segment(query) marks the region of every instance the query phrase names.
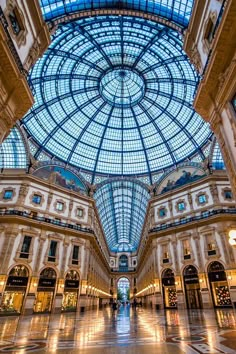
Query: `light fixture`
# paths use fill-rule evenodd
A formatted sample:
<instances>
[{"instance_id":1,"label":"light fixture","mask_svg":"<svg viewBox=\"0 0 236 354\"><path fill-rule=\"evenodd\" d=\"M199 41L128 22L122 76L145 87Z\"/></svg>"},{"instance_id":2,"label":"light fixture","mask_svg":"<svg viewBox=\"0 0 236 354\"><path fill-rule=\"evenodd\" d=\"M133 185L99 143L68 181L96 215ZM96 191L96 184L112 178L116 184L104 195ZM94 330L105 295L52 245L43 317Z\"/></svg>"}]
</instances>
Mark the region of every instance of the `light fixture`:
<instances>
[{"instance_id":1,"label":"light fixture","mask_svg":"<svg viewBox=\"0 0 236 354\"><path fill-rule=\"evenodd\" d=\"M227 280L229 280L233 279L232 278L231 274L230 276L229 274L227 278L229 279Z\"/></svg>"}]
</instances>

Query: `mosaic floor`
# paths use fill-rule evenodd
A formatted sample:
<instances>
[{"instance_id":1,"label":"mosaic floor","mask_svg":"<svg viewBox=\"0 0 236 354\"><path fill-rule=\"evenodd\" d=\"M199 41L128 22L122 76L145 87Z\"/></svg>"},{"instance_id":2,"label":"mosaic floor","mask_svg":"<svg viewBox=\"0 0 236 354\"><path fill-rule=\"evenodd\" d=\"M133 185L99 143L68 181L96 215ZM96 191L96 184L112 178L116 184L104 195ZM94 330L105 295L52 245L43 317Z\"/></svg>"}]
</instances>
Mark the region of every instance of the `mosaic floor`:
<instances>
[{"instance_id":1,"label":"mosaic floor","mask_svg":"<svg viewBox=\"0 0 236 354\"><path fill-rule=\"evenodd\" d=\"M209 353L213 354L224 353L236 353L236 313L234 309L220 310L192 310L192 312L171 310L165 312L139 308L135 310L126 307L122 307L113 314L110 308L96 311L88 311L82 314L40 315L13 317L0 317L0 353L48 353L119 354L137 354L141 353L154 354L182 354Z\"/></svg>"}]
</instances>

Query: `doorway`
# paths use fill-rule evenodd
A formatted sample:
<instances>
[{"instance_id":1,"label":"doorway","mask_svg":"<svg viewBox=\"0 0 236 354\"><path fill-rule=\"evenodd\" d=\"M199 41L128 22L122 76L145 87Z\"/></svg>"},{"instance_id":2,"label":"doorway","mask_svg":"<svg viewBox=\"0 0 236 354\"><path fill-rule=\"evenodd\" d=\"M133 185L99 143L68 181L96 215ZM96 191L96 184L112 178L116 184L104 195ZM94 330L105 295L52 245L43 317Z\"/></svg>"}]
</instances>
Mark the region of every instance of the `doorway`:
<instances>
[{"instance_id":1,"label":"doorway","mask_svg":"<svg viewBox=\"0 0 236 354\"><path fill-rule=\"evenodd\" d=\"M130 282L127 277L123 277L119 279L117 283L117 301L122 302L120 303L125 304L129 302L130 298Z\"/></svg>"},{"instance_id":2,"label":"doorway","mask_svg":"<svg viewBox=\"0 0 236 354\"><path fill-rule=\"evenodd\" d=\"M199 281L198 273L197 269L194 266L190 265L184 269L183 275L184 283L185 293L187 308L190 309L201 309L202 307L202 300Z\"/></svg>"}]
</instances>

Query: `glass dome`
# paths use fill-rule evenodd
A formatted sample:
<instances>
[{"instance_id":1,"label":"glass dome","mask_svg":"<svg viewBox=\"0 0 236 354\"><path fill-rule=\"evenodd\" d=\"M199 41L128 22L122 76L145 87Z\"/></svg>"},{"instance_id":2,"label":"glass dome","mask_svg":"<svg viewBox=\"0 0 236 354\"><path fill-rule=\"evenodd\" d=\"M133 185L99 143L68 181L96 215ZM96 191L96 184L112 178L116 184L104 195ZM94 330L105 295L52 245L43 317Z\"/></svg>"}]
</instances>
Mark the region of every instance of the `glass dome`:
<instances>
[{"instance_id":1,"label":"glass dome","mask_svg":"<svg viewBox=\"0 0 236 354\"><path fill-rule=\"evenodd\" d=\"M23 120L24 127L37 144L38 148L35 158L45 151L54 157L78 168L82 171L89 171L94 174L113 175L134 175L139 176L152 173L172 166L198 153L202 154L201 149L207 142L211 135L209 127L193 109L192 104L198 78L197 74L182 49L182 40L177 32L162 25L139 18L120 16L100 16L75 21L60 26L53 38L50 46L45 54L36 64L29 75L35 91L35 104Z\"/></svg>"}]
</instances>

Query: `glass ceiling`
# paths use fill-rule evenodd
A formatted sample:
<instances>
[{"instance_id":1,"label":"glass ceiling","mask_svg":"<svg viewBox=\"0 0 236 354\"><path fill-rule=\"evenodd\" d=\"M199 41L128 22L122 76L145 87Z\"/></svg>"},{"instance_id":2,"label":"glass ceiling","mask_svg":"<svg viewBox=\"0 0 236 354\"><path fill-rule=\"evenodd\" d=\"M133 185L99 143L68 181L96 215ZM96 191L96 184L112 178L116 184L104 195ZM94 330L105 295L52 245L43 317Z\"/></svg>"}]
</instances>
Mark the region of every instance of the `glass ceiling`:
<instances>
[{"instance_id":1,"label":"glass ceiling","mask_svg":"<svg viewBox=\"0 0 236 354\"><path fill-rule=\"evenodd\" d=\"M114 252L131 252L136 250L139 244L141 234L145 216L148 201L150 196L147 189L141 184L128 180L121 180L117 181L113 181L104 185L98 189L94 196L103 227L110 250Z\"/></svg>"},{"instance_id":2,"label":"glass ceiling","mask_svg":"<svg viewBox=\"0 0 236 354\"><path fill-rule=\"evenodd\" d=\"M94 10L107 8L108 9L123 9L141 11L152 14L157 15L175 23L183 27L187 27L191 13L194 0L126 0L122 1L112 0L46 0L40 0L42 11L45 19L50 21L56 18L65 16L79 11L88 10Z\"/></svg>"},{"instance_id":3,"label":"glass ceiling","mask_svg":"<svg viewBox=\"0 0 236 354\"><path fill-rule=\"evenodd\" d=\"M100 16L75 21L61 25L53 37L50 47L44 55L35 65L29 76L35 91L35 104L22 121L28 133L37 143L39 147L35 157L44 151L61 160L93 174L114 175L147 175L174 165L198 153L204 158L201 148L208 140L211 135L209 127L191 107L198 79L197 75L182 49L182 42L178 33L162 25L139 18L120 16Z\"/></svg>"},{"instance_id":4,"label":"glass ceiling","mask_svg":"<svg viewBox=\"0 0 236 354\"><path fill-rule=\"evenodd\" d=\"M17 127L14 127L11 131L11 132L8 136L0 146L0 167L1 169L8 168L25 168L28 166L28 162L26 150L21 134Z\"/></svg>"}]
</instances>

